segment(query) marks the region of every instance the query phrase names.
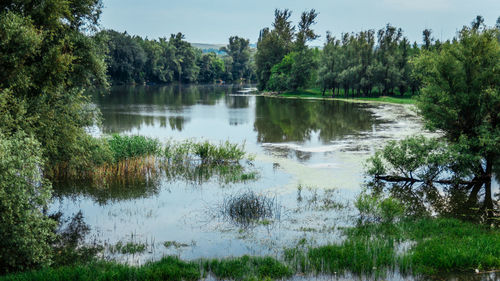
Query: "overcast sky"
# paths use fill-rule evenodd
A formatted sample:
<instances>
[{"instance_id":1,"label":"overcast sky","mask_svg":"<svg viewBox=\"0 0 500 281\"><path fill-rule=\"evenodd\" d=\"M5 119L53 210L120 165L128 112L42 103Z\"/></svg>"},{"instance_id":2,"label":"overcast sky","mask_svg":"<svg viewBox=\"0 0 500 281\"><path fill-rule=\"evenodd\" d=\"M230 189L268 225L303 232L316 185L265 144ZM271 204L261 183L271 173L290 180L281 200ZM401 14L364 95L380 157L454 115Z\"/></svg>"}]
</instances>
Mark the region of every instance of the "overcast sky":
<instances>
[{"instance_id":1,"label":"overcast sky","mask_svg":"<svg viewBox=\"0 0 500 281\"><path fill-rule=\"evenodd\" d=\"M274 16L274 8L288 8L293 11L292 20L296 23L302 11L314 8L319 12L315 29L321 37L315 44L319 45L323 43L326 31L330 31L337 36L342 32L349 32L370 29L379 29L389 23L403 29L405 35L412 41L422 42L422 30L426 28L432 29L434 38L446 40L453 37L463 25L468 25L476 15L482 15L487 25L493 25L500 14L500 0L300 0L251 0L245 1L231 0L104 0L104 7L101 23L102 27L150 38L167 37L172 33L183 32L189 42L204 43L226 43L229 36L236 35L250 39L252 43L256 42L260 29L271 26Z\"/></svg>"}]
</instances>

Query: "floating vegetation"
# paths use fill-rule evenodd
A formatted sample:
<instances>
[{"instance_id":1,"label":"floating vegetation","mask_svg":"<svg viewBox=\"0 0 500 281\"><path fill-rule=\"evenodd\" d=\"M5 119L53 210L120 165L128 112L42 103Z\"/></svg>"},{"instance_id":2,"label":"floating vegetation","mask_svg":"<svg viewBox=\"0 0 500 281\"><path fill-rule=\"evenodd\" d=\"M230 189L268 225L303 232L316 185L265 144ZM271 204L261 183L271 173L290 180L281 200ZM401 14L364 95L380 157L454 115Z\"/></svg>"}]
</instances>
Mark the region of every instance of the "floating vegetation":
<instances>
[{"instance_id":1,"label":"floating vegetation","mask_svg":"<svg viewBox=\"0 0 500 281\"><path fill-rule=\"evenodd\" d=\"M230 221L242 227L247 227L261 221L264 226L270 224L270 219L275 219L279 220L281 215L281 208L277 202L277 198L270 198L264 195L255 193L254 191L247 191L245 192L230 196L225 198L223 203L220 207L221 216L226 220Z\"/></svg>"},{"instance_id":2,"label":"floating vegetation","mask_svg":"<svg viewBox=\"0 0 500 281\"><path fill-rule=\"evenodd\" d=\"M329 189L320 189L309 186L305 187L299 184L297 188L297 202L301 203L296 211L301 212L305 209L320 211L338 210L347 208L348 204L340 201L338 189L331 188Z\"/></svg>"},{"instance_id":3,"label":"floating vegetation","mask_svg":"<svg viewBox=\"0 0 500 281\"><path fill-rule=\"evenodd\" d=\"M147 245L144 243L130 241L125 243L121 241L120 241L115 244L108 247L108 251L112 254L135 254L142 253L146 251Z\"/></svg>"},{"instance_id":4,"label":"floating vegetation","mask_svg":"<svg viewBox=\"0 0 500 281\"><path fill-rule=\"evenodd\" d=\"M194 241L190 244L182 243L175 241L165 241L163 244L165 248L170 248L172 247L177 249L191 246L195 245Z\"/></svg>"},{"instance_id":5,"label":"floating vegetation","mask_svg":"<svg viewBox=\"0 0 500 281\"><path fill-rule=\"evenodd\" d=\"M223 165L211 164L207 164L177 163L179 164L164 165L163 167L166 178L170 180L180 180L190 182L194 184L200 184L215 179L221 184L225 184L243 182L257 180L259 175L257 171L249 171L248 168L239 164Z\"/></svg>"}]
</instances>

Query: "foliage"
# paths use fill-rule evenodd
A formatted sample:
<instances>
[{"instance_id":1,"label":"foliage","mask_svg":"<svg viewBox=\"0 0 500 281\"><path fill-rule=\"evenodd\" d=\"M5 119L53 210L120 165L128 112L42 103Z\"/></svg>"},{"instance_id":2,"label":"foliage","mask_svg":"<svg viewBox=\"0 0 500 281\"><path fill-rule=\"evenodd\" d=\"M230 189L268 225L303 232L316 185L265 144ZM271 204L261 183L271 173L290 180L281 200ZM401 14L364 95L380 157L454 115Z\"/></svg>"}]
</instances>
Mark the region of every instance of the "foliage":
<instances>
[{"instance_id":1,"label":"foliage","mask_svg":"<svg viewBox=\"0 0 500 281\"><path fill-rule=\"evenodd\" d=\"M228 54L224 57L218 56L215 52L203 53L186 41L182 33L173 34L168 38L160 38L156 40L144 39L138 36L130 36L126 32L120 33L113 30L106 30L99 33L100 37L108 39L107 44L109 55L107 59L108 67L108 75L115 84L156 83L169 83L173 82L186 83L193 83L197 82L212 83L218 80L238 81L243 78L250 80L253 75L253 69L250 62L251 54L248 40L236 36L230 37L228 46L221 49Z\"/></svg>"},{"instance_id":2,"label":"foliage","mask_svg":"<svg viewBox=\"0 0 500 281\"><path fill-rule=\"evenodd\" d=\"M90 30L94 27L100 12L100 2L92 0L79 2L54 0L50 4L33 1L9 1L0 3L0 74L0 105L1 119L0 126L5 134L10 135L21 130L33 136L40 142L47 165L68 161L72 159L85 159L87 156L80 142L86 134L84 127L93 123L97 117L94 107L90 106L87 99L83 94L83 89L87 87L107 86L105 73L104 54L105 48L101 48L102 38L83 34L83 30Z\"/></svg>"},{"instance_id":3,"label":"foliage","mask_svg":"<svg viewBox=\"0 0 500 281\"><path fill-rule=\"evenodd\" d=\"M231 143L229 141L223 142L217 145L207 141L196 142L191 140L187 140L179 142L168 141L164 149L164 155L169 161L180 162L196 158L200 159L203 163L216 164L223 164L234 163L242 160L246 153L244 151L244 145L240 145Z\"/></svg>"},{"instance_id":4,"label":"foliage","mask_svg":"<svg viewBox=\"0 0 500 281\"><path fill-rule=\"evenodd\" d=\"M108 140L109 146L113 154L114 161L116 162L127 159L131 158L147 156L151 155L155 155L159 153L161 149L161 145L157 139L140 136L130 136L114 134Z\"/></svg>"},{"instance_id":5,"label":"foliage","mask_svg":"<svg viewBox=\"0 0 500 281\"><path fill-rule=\"evenodd\" d=\"M412 136L399 141L389 141L382 150L376 152L374 156L370 157L368 161L367 174L374 176L392 176L397 177L401 176L406 178L410 181L414 180L430 182L451 179L462 179L471 176L471 171L467 166L469 158L465 158L457 152L456 147L448 145L443 141L435 138L430 139L423 136Z\"/></svg>"},{"instance_id":6,"label":"foliage","mask_svg":"<svg viewBox=\"0 0 500 281\"><path fill-rule=\"evenodd\" d=\"M20 131L11 137L0 133L0 246L0 273L22 271L37 267L50 265L52 253L50 244L54 238L53 230L55 226L54 222L44 215L51 197L51 185L43 177L42 171L43 163L39 142Z\"/></svg>"},{"instance_id":7,"label":"foliage","mask_svg":"<svg viewBox=\"0 0 500 281\"><path fill-rule=\"evenodd\" d=\"M358 210L360 214L360 220L362 223L373 222L380 222L386 224L393 223L397 220L401 219L404 213L404 206L396 199L391 197L383 198L379 196L362 193L357 198L354 204Z\"/></svg>"},{"instance_id":8,"label":"foliage","mask_svg":"<svg viewBox=\"0 0 500 281\"><path fill-rule=\"evenodd\" d=\"M229 39L229 44L225 47L221 48L221 51L225 51L230 58L232 63L230 69L231 79L229 80L235 81L239 81L243 79L249 80L252 78L253 70L250 63L251 53L249 40L236 36L231 36Z\"/></svg>"},{"instance_id":9,"label":"foliage","mask_svg":"<svg viewBox=\"0 0 500 281\"><path fill-rule=\"evenodd\" d=\"M441 46L440 50L424 52L414 62L424 84L420 98L417 105L429 129L442 131L450 142L457 144L462 154L477 155L484 159L485 164L483 168L478 162L470 164L475 165L476 173L490 173L493 160L500 157L500 45L497 39L498 30L494 29L480 28L478 24L478 28L463 27L456 39Z\"/></svg>"},{"instance_id":10,"label":"foliage","mask_svg":"<svg viewBox=\"0 0 500 281\"><path fill-rule=\"evenodd\" d=\"M295 89L307 86L311 79L312 73L315 66L314 54L306 45L307 42L315 39L318 37L311 28L314 23L318 13L314 10L302 13L301 20L299 23L299 31L295 33L295 28L289 20L291 13L289 9L283 10L275 10L275 20L273 24L274 29L265 28L261 30L257 45L256 62L258 85L261 90L265 89L281 91L287 89Z\"/></svg>"},{"instance_id":11,"label":"foliage","mask_svg":"<svg viewBox=\"0 0 500 281\"><path fill-rule=\"evenodd\" d=\"M389 25L375 33L374 30L362 31L356 34L343 33L339 40L327 33L327 41L324 46L318 76L318 82L324 93L328 90L332 90L332 97L336 90L338 95L342 89L345 94L372 96L374 91L378 90L378 94L391 95L398 92L402 95L409 91L414 95L420 87L420 81L412 75L410 60L421 51L416 43L412 44L402 35L402 30Z\"/></svg>"}]
</instances>

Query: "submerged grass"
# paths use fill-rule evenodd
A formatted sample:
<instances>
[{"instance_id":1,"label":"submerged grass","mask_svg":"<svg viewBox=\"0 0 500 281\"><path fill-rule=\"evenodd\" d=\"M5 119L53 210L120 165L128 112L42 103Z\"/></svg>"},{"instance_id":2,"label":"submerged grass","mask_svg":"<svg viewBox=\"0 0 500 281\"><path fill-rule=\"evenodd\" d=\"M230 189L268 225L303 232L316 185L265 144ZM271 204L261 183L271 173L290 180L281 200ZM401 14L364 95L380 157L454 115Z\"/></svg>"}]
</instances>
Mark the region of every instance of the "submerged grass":
<instances>
[{"instance_id":1,"label":"submerged grass","mask_svg":"<svg viewBox=\"0 0 500 281\"><path fill-rule=\"evenodd\" d=\"M192 179L196 181L204 181L216 175L226 182L236 182L256 179L258 175L254 172L248 172L238 163L245 158L252 160L244 151L244 144L235 144L227 141L216 144L206 141L196 141L192 140L180 141L168 141L164 146L156 139L143 136L126 136L116 135L99 139L93 138L93 143L90 163L79 168L75 168L69 164L62 164L52 169L52 176L58 183L70 180L85 180L90 181L96 186L103 187L118 182L131 182L135 181L148 182L150 178L155 178L163 172L170 178L175 178L178 173L180 178Z\"/></svg>"},{"instance_id":2,"label":"submerged grass","mask_svg":"<svg viewBox=\"0 0 500 281\"><path fill-rule=\"evenodd\" d=\"M313 89L308 89L292 91L286 92L278 95L282 97L297 98L308 98L325 99L342 100L346 100L353 101L351 100L369 101L389 103L402 104L415 104L416 102L415 98L404 96L390 96L368 97L357 97L347 96L342 93L340 95L336 94L334 98L332 98L331 94L325 93L324 97L321 90L322 89L312 88Z\"/></svg>"},{"instance_id":3,"label":"submerged grass","mask_svg":"<svg viewBox=\"0 0 500 281\"><path fill-rule=\"evenodd\" d=\"M236 194L225 198L223 203L220 207L221 217L238 225L239 226L246 227L263 220L274 218L279 218L280 214L279 210L280 208L277 203L275 198L270 198L264 195L256 193L252 191L247 191L245 192Z\"/></svg>"},{"instance_id":4,"label":"submerged grass","mask_svg":"<svg viewBox=\"0 0 500 281\"><path fill-rule=\"evenodd\" d=\"M403 220L393 224L368 224L344 230L346 238L343 242L316 247L306 247L306 243L299 243L297 247L284 250L282 258L241 256L237 258L207 259L186 262L174 257L168 257L156 262L151 262L139 267L118 264L113 262L96 262L84 265L68 266L2 276L0 280L198 280L210 274L220 279L245 280L260 280L285 278L297 274L340 274L348 272L375 279L382 278L386 272L397 269L404 274L422 275L426 276L440 274L493 270L500 270L500 231L484 226L447 218L425 218L416 220Z\"/></svg>"}]
</instances>

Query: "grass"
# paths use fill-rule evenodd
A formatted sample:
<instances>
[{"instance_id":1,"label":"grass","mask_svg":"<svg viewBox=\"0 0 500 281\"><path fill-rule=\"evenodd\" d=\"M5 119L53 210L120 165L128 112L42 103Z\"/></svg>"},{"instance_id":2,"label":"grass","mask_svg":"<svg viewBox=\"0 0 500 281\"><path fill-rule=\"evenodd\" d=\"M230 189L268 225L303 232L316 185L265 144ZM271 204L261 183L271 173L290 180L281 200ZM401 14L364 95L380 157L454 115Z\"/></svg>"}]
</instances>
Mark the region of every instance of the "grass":
<instances>
[{"instance_id":1,"label":"grass","mask_svg":"<svg viewBox=\"0 0 500 281\"><path fill-rule=\"evenodd\" d=\"M118 182L148 182L165 171L168 178L184 178L202 182L212 178L215 174L224 182L237 182L255 180L258 176L256 172L246 170L238 163L245 158L252 160L250 156L246 155L243 144L237 144L226 141L215 144L208 141L196 141L192 140L180 141L168 141L164 146L156 139L143 136L124 136L115 134L109 137L99 138L91 138L89 147L91 158L84 167L73 168L67 163L59 165L50 171L56 182L66 182L70 180L82 180L89 181L96 187L107 187Z\"/></svg>"},{"instance_id":2,"label":"grass","mask_svg":"<svg viewBox=\"0 0 500 281\"><path fill-rule=\"evenodd\" d=\"M368 97L359 97L345 96L342 92L340 95L336 94L334 98L331 97L331 93L326 93L323 97L321 89L317 88L312 88L310 89L291 91L286 92L279 95L280 97L293 98L315 98L319 99L342 100L350 101L354 100L358 101L377 102L391 103L400 104L415 104L416 100L413 98L405 95L401 96L390 96Z\"/></svg>"},{"instance_id":3,"label":"grass","mask_svg":"<svg viewBox=\"0 0 500 281\"><path fill-rule=\"evenodd\" d=\"M131 241L124 243L121 240L114 245L110 245L108 248L109 252L113 254L117 253L124 254L133 254L142 253L146 251L146 244L142 243L134 242Z\"/></svg>"},{"instance_id":4,"label":"grass","mask_svg":"<svg viewBox=\"0 0 500 281\"><path fill-rule=\"evenodd\" d=\"M58 280L129 280L171 280L175 281L188 280L198 280L201 278L200 267L197 263L182 261L174 257L167 257L155 262L151 262L139 267L124 265L113 262L96 262L84 265L66 266L58 268L48 268L37 271L9 275L0 278L0 280L14 280L18 281L25 280L49 280L53 281Z\"/></svg>"},{"instance_id":5,"label":"grass","mask_svg":"<svg viewBox=\"0 0 500 281\"><path fill-rule=\"evenodd\" d=\"M169 141L164 148L164 154L165 158L172 162L179 162L195 160L200 160L204 163L213 164L229 164L238 162L244 158L246 154L244 150L244 144L241 145L232 143L228 141L215 144L208 141L200 141L186 140L181 142Z\"/></svg>"},{"instance_id":6,"label":"grass","mask_svg":"<svg viewBox=\"0 0 500 281\"><path fill-rule=\"evenodd\" d=\"M111 150L113 154L114 161L117 162L128 159L153 155L158 155L161 150L161 146L160 142L156 139L143 136L130 136L114 134L108 140L109 145Z\"/></svg>"},{"instance_id":7,"label":"grass","mask_svg":"<svg viewBox=\"0 0 500 281\"><path fill-rule=\"evenodd\" d=\"M96 262L85 265L67 266L56 268L48 268L29 272L7 275L0 278L1 281L46 280L79 280L83 281L90 280L170 280L176 281L185 280L199 280L208 274L212 274L218 278L222 279L245 280L256 280L275 279L292 276L293 272L289 267L271 257L253 257L245 256L237 258L201 260L187 262L171 256L163 258L159 261L155 262L150 262L138 267L119 264L115 262Z\"/></svg>"},{"instance_id":8,"label":"grass","mask_svg":"<svg viewBox=\"0 0 500 281\"><path fill-rule=\"evenodd\" d=\"M295 274L340 274L347 272L378 278L387 272L397 269L404 274L435 276L450 273L496 270L500 269L500 231L489 227L447 218L425 218L416 220L403 220L393 224L366 224L344 230L346 238L343 242L316 247L307 247L305 241L300 241L295 248L285 249L281 259L270 257L255 257L245 256L234 258L212 259L203 259L192 261L182 261L175 257L167 257L155 262L150 262L138 267L109 262L93 262L89 264L42 269L34 271L3 276L0 280L198 280L210 274L220 279L245 280L259 280L289 278ZM407 250L401 250L401 245L407 245Z\"/></svg>"},{"instance_id":9,"label":"grass","mask_svg":"<svg viewBox=\"0 0 500 281\"><path fill-rule=\"evenodd\" d=\"M237 224L237 225L245 227L263 220L267 220L277 216L279 216L279 207L277 204L276 199L267 197L261 194L257 194L251 190L246 192L226 197L221 207L221 216L226 219Z\"/></svg>"}]
</instances>

